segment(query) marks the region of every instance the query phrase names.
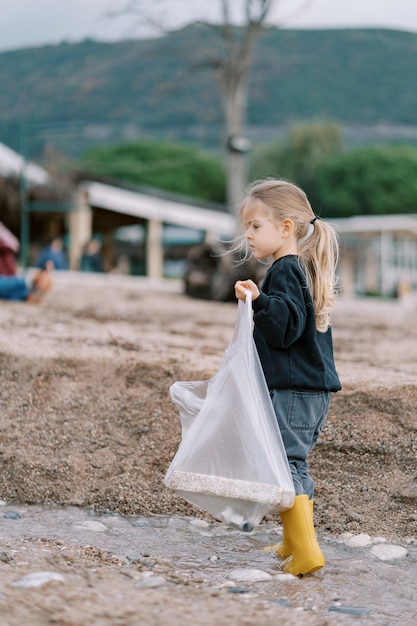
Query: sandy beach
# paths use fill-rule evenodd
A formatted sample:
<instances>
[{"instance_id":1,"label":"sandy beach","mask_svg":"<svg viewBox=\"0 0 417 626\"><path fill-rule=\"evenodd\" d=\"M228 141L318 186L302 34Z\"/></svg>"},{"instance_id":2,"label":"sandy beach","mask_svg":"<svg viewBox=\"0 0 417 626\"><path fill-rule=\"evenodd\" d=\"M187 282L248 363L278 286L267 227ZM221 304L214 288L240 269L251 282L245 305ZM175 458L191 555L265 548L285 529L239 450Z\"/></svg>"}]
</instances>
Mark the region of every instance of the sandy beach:
<instances>
[{"instance_id":1,"label":"sandy beach","mask_svg":"<svg viewBox=\"0 0 417 626\"><path fill-rule=\"evenodd\" d=\"M168 395L169 386L177 380L198 380L210 377L217 371L232 333L236 317L236 304L194 300L182 294L181 285L174 281L157 282L117 276L93 276L64 273L55 277L53 288L40 305L3 301L0 306L1 428L0 451L0 499L7 504L60 504L135 515L191 515L210 520L164 487L162 479L180 443L181 429L177 412ZM417 310L397 301L368 300L338 301L333 317L336 364L344 389L333 397L326 427L311 457L310 468L316 483L316 526L319 534L364 533L397 541L417 536L416 434L417 430ZM43 558L39 547L28 540L27 549L35 560ZM73 555L78 567L89 566L91 556ZM88 624L135 624L131 621L94 621L92 616ZM0 578L10 572L10 564L1 559ZM76 614L59 624L78 624ZM21 624L22 614L6 623L13 626Z\"/></svg>"}]
</instances>

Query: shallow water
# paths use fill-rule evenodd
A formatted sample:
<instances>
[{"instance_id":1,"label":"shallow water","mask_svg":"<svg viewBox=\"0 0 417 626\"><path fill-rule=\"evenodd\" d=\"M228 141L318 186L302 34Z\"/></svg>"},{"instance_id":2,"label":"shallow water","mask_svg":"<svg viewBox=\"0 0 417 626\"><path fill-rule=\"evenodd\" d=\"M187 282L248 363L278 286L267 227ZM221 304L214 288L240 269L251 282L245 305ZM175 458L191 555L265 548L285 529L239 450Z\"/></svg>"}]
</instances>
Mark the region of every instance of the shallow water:
<instances>
[{"instance_id":1,"label":"shallow water","mask_svg":"<svg viewBox=\"0 0 417 626\"><path fill-rule=\"evenodd\" d=\"M380 560L371 553L370 547L350 548L343 541L320 535L319 540L326 559L326 568L302 579L286 576L280 569L281 561L271 553L262 549L280 540L280 528L273 524L262 524L251 532L246 533L219 523L208 524L189 517L143 517L94 512L73 507L65 508L51 508L40 506L2 506L0 512L0 534L3 540L20 538L59 540L73 546L96 546L126 562L144 561L148 558L165 559L172 563L172 568L200 581L209 588L226 585L233 579L236 585L231 591L250 594L275 603L311 611L326 619L327 623L344 626L356 623L379 626L409 626L417 624L417 543L402 544L408 549L407 557L388 561ZM251 581L257 570L269 573L273 578L261 582ZM243 570L243 580L239 580L236 570Z\"/></svg>"}]
</instances>

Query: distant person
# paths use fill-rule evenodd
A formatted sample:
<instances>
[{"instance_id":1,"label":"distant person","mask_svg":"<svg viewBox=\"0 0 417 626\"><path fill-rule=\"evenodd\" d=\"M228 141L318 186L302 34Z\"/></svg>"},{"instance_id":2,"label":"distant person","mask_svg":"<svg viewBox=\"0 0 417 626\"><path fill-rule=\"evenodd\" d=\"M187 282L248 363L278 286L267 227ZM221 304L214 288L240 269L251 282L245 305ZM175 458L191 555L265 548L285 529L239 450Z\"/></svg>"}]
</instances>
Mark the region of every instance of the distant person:
<instances>
[{"instance_id":1,"label":"distant person","mask_svg":"<svg viewBox=\"0 0 417 626\"><path fill-rule=\"evenodd\" d=\"M40 303L45 295L52 286L52 278L53 264L50 260L44 267L39 269L31 281L16 275L0 275L0 299L7 300L26 301L34 303Z\"/></svg>"},{"instance_id":2,"label":"distant person","mask_svg":"<svg viewBox=\"0 0 417 626\"><path fill-rule=\"evenodd\" d=\"M17 272L16 256L20 249L20 245L18 240L4 224L0 221L0 276L14 276Z\"/></svg>"},{"instance_id":3,"label":"distant person","mask_svg":"<svg viewBox=\"0 0 417 626\"><path fill-rule=\"evenodd\" d=\"M55 237L50 243L41 250L35 262L35 266L38 268L45 268L47 262L52 261L55 270L68 270L68 263L62 240L60 237Z\"/></svg>"},{"instance_id":4,"label":"distant person","mask_svg":"<svg viewBox=\"0 0 417 626\"><path fill-rule=\"evenodd\" d=\"M87 272L104 272L103 263L101 251L101 243L96 239L91 239L86 245L80 261L80 270Z\"/></svg>"},{"instance_id":5,"label":"distant person","mask_svg":"<svg viewBox=\"0 0 417 626\"><path fill-rule=\"evenodd\" d=\"M52 285L52 281L51 276L54 265L52 261L47 261L37 272L32 281L17 275L17 269L16 256L20 249L20 245L18 240L7 228L1 221L0 223L0 299L34 302L40 302Z\"/></svg>"}]
</instances>

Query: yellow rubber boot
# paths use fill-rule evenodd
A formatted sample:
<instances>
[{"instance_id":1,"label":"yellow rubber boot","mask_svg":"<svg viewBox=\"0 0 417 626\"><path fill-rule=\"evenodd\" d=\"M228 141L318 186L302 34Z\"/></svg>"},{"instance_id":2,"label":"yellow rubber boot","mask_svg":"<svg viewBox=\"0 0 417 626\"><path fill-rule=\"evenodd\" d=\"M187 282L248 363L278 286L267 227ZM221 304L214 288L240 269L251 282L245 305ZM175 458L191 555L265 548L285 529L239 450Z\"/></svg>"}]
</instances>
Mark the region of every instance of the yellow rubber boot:
<instances>
[{"instance_id":1,"label":"yellow rubber boot","mask_svg":"<svg viewBox=\"0 0 417 626\"><path fill-rule=\"evenodd\" d=\"M280 514L284 525L284 532L287 536L291 552L292 557L288 564L284 567L285 571L294 575L298 576L314 572L320 569L324 566L325 560L317 540L315 532L311 505L308 496L304 494L295 497L293 508Z\"/></svg>"},{"instance_id":2,"label":"yellow rubber boot","mask_svg":"<svg viewBox=\"0 0 417 626\"><path fill-rule=\"evenodd\" d=\"M281 513L280 515L283 528L283 539L282 543L274 545L273 549L276 554L283 559L285 559L291 556L291 549L289 540L288 535L285 524L285 523Z\"/></svg>"},{"instance_id":3,"label":"yellow rubber boot","mask_svg":"<svg viewBox=\"0 0 417 626\"><path fill-rule=\"evenodd\" d=\"M283 539L282 543L272 546L273 551L279 556L283 559L288 558L292 553L290 543L288 537L288 533L286 529L286 518L283 519L281 514L280 516L283 527ZM314 507L313 500L309 500L309 504L311 508L311 515L314 516Z\"/></svg>"}]
</instances>

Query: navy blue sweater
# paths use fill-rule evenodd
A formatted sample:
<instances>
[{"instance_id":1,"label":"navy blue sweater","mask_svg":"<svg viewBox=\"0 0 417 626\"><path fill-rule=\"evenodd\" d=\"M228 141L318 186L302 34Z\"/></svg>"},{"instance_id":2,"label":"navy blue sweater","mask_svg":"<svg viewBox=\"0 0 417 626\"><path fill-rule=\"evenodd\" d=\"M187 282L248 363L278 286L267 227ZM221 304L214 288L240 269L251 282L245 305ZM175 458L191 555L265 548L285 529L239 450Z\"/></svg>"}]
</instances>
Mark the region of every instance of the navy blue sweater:
<instances>
[{"instance_id":1,"label":"navy blue sweater","mask_svg":"<svg viewBox=\"0 0 417 626\"><path fill-rule=\"evenodd\" d=\"M269 389L292 389L337 391L342 388L334 364L332 335L330 327L325 333L317 331L313 301L307 286L305 275L299 263L297 255L287 255L275 261L268 271L263 282L260 295L253 301L254 319L254 338Z\"/></svg>"}]
</instances>

